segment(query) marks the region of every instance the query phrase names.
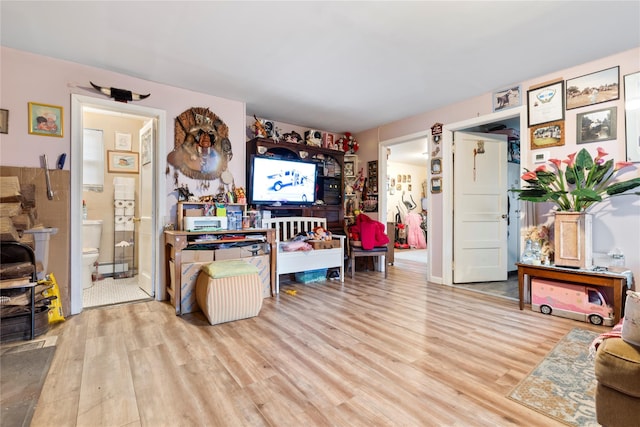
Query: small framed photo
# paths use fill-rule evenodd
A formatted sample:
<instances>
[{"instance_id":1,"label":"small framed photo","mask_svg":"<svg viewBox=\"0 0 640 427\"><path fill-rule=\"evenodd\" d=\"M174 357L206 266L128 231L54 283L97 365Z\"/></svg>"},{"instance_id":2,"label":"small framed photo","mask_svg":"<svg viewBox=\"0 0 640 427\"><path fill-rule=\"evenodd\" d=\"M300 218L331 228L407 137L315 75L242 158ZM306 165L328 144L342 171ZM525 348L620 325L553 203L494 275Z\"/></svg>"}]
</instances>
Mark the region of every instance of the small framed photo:
<instances>
[{"instance_id":1,"label":"small framed photo","mask_svg":"<svg viewBox=\"0 0 640 427\"><path fill-rule=\"evenodd\" d=\"M0 109L0 133L4 134L8 134L8 121L9 111L6 109Z\"/></svg>"},{"instance_id":2,"label":"small framed photo","mask_svg":"<svg viewBox=\"0 0 640 427\"><path fill-rule=\"evenodd\" d=\"M139 173L139 160L138 153L134 152L125 152L108 150L108 173Z\"/></svg>"},{"instance_id":3,"label":"small framed photo","mask_svg":"<svg viewBox=\"0 0 640 427\"><path fill-rule=\"evenodd\" d=\"M63 107L59 106L29 102L28 105L28 114L29 134L57 137L63 137Z\"/></svg>"},{"instance_id":4,"label":"small framed photo","mask_svg":"<svg viewBox=\"0 0 640 427\"><path fill-rule=\"evenodd\" d=\"M497 91L493 93L493 112L499 111L515 107L520 106L522 101L521 94L521 85Z\"/></svg>"},{"instance_id":5,"label":"small framed photo","mask_svg":"<svg viewBox=\"0 0 640 427\"><path fill-rule=\"evenodd\" d=\"M438 174L442 173L442 167L441 158L437 157L439 158L435 158L431 159L431 173L434 174Z\"/></svg>"},{"instance_id":6,"label":"small framed photo","mask_svg":"<svg viewBox=\"0 0 640 427\"><path fill-rule=\"evenodd\" d=\"M345 161L344 164L344 173L345 177L354 177L355 175L355 166L353 161Z\"/></svg>"},{"instance_id":7,"label":"small framed photo","mask_svg":"<svg viewBox=\"0 0 640 427\"><path fill-rule=\"evenodd\" d=\"M131 151L132 143L131 134L127 133L115 132L115 141L114 148L119 151Z\"/></svg>"},{"instance_id":8,"label":"small framed photo","mask_svg":"<svg viewBox=\"0 0 640 427\"><path fill-rule=\"evenodd\" d=\"M431 193L440 193L442 190L442 184L441 179L442 178L439 177L435 178L431 178L431 190L430 188Z\"/></svg>"},{"instance_id":9,"label":"small framed photo","mask_svg":"<svg viewBox=\"0 0 640 427\"><path fill-rule=\"evenodd\" d=\"M597 110L578 114L576 119L577 127L576 135L578 144L603 141L616 139L617 135L617 106L605 109Z\"/></svg>"},{"instance_id":10,"label":"small framed photo","mask_svg":"<svg viewBox=\"0 0 640 427\"><path fill-rule=\"evenodd\" d=\"M565 135L564 122L563 120L532 127L530 129L531 150L536 149L554 146L563 146L565 143Z\"/></svg>"},{"instance_id":11,"label":"small framed photo","mask_svg":"<svg viewBox=\"0 0 640 427\"><path fill-rule=\"evenodd\" d=\"M619 99L619 68L618 66L596 72L572 79L568 79L566 83L567 110Z\"/></svg>"},{"instance_id":12,"label":"small framed photo","mask_svg":"<svg viewBox=\"0 0 640 427\"><path fill-rule=\"evenodd\" d=\"M564 118L564 81L561 81L553 83L527 91L528 103L528 127L532 127L538 125L563 120Z\"/></svg>"}]
</instances>

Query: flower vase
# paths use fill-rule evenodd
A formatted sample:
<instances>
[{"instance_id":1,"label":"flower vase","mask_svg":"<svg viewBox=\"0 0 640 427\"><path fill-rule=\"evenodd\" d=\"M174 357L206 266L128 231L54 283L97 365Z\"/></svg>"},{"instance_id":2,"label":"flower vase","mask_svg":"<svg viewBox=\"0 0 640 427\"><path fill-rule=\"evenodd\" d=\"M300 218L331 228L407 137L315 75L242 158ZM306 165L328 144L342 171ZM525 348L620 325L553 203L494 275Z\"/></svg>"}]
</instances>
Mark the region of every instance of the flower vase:
<instances>
[{"instance_id":1,"label":"flower vase","mask_svg":"<svg viewBox=\"0 0 640 427\"><path fill-rule=\"evenodd\" d=\"M556 266L579 268L584 269L588 269L592 267L592 217L589 213L580 212L558 211L555 214L554 228L555 252L554 262Z\"/></svg>"}]
</instances>

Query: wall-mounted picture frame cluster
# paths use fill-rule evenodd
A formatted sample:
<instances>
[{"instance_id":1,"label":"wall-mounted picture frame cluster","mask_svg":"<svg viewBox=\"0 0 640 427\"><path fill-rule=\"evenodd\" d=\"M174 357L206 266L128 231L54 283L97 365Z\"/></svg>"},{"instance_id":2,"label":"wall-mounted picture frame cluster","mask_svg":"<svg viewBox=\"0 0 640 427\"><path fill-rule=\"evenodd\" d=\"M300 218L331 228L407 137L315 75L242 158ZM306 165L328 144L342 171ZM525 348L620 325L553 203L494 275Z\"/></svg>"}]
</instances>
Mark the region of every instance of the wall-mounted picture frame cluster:
<instances>
[{"instance_id":1,"label":"wall-mounted picture frame cluster","mask_svg":"<svg viewBox=\"0 0 640 427\"><path fill-rule=\"evenodd\" d=\"M28 134L55 137L63 137L63 107L53 105L30 102L28 104Z\"/></svg>"},{"instance_id":2,"label":"wall-mounted picture frame cluster","mask_svg":"<svg viewBox=\"0 0 640 427\"><path fill-rule=\"evenodd\" d=\"M527 91L528 106L528 118L531 149L535 149L565 145L565 111L616 100L620 98L620 68L617 66L569 79L550 82L534 87ZM617 107L612 107L578 113L576 117L576 143L580 144L617 139ZM638 157L636 161L640 161L640 141L638 141ZM640 134L640 124L636 123L637 133Z\"/></svg>"}]
</instances>

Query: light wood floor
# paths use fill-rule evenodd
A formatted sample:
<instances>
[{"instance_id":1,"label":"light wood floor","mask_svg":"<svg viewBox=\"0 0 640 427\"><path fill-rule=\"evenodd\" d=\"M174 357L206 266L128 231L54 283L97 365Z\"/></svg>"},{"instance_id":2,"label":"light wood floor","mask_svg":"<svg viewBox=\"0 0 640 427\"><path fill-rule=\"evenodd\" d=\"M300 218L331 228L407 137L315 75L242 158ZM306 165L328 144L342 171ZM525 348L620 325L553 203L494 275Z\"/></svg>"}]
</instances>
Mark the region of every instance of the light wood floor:
<instances>
[{"instance_id":1,"label":"light wood floor","mask_svg":"<svg viewBox=\"0 0 640 427\"><path fill-rule=\"evenodd\" d=\"M425 282L424 264L400 261L390 268L388 281L378 272L357 272L355 281L329 281L324 284L292 285L298 292L295 297L282 292L278 298L266 298L259 317L211 327L199 313L177 317L169 303L148 302L87 310L50 329L47 336L58 340L56 353L31 426L475 426L558 426L562 425L505 397L514 386L530 372L568 331L577 326L603 332L605 328L518 309L518 302Z\"/></svg>"}]
</instances>

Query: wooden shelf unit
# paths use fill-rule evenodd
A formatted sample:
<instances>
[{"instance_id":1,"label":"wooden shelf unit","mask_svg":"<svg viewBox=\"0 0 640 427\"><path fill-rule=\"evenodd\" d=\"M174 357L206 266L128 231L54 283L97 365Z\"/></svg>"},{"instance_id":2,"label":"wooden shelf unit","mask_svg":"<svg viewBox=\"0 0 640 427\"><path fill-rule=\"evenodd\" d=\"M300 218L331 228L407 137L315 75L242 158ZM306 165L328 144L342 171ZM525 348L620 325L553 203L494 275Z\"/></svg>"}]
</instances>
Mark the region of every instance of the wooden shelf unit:
<instances>
[{"instance_id":1,"label":"wooden shelf unit","mask_svg":"<svg viewBox=\"0 0 640 427\"><path fill-rule=\"evenodd\" d=\"M345 153L341 151L328 149L309 145L283 142L276 142L272 139L260 138L255 138L247 142L246 151L246 172L247 176L246 183L250 182L252 156L271 156L286 159L297 159L315 161L323 166L318 175L317 185L319 190L320 199L327 198L331 202L319 205L310 205L260 206L260 209L271 211L273 217L302 216L327 218L328 229L334 232L344 229L344 213L342 188L344 188L344 181L343 174ZM332 191L330 199L328 191ZM332 192L335 186L335 194Z\"/></svg>"}]
</instances>

